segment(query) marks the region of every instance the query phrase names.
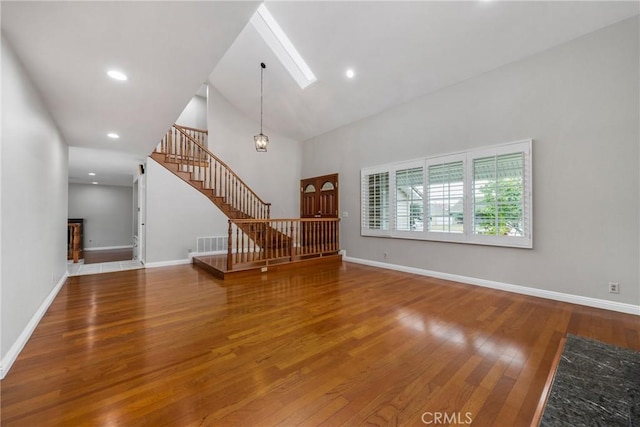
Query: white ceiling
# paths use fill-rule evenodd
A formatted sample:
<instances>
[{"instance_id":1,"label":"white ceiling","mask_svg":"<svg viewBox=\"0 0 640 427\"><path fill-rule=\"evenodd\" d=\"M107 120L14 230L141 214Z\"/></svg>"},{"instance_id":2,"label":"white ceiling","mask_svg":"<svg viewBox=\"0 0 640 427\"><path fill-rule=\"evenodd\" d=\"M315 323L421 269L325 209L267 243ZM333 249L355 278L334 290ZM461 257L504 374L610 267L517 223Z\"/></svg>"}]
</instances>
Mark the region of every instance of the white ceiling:
<instances>
[{"instance_id":1,"label":"white ceiling","mask_svg":"<svg viewBox=\"0 0 640 427\"><path fill-rule=\"evenodd\" d=\"M547 2L461 1L361 2L355 1L317 2L265 1L267 7L317 77L317 82L302 90L287 73L252 25L247 25L210 76L209 81L224 97L250 118L259 119L260 62L265 62L264 127L301 141L382 111L416 97L427 94L536 53L637 14L639 10L639 2L587 2L555 1ZM348 66L355 69L356 77L350 81L344 74Z\"/></svg>"},{"instance_id":2,"label":"white ceiling","mask_svg":"<svg viewBox=\"0 0 640 427\"><path fill-rule=\"evenodd\" d=\"M2 32L14 49L41 93L67 143L85 150L70 150L70 181L131 186L136 164L150 153L196 92L258 7L258 2L45 2L14 2L2 1ZM128 82L118 82L107 77L106 70L117 67L128 75ZM121 138L115 141L105 135L115 131ZM98 166L102 172L90 178L87 171L98 172ZM127 175L121 173L131 166Z\"/></svg>"},{"instance_id":3,"label":"white ceiling","mask_svg":"<svg viewBox=\"0 0 640 427\"><path fill-rule=\"evenodd\" d=\"M68 144L74 148L70 150L70 181L122 185L131 184L131 174L122 174L145 158L206 79L229 101L252 120L259 121L260 62L265 62L264 128L301 141L528 56L637 14L639 2L588 1L514 2L492 1L447 2L267 1L267 6L319 80L302 91L248 22L259 2L2 2L2 30L36 84ZM112 66L128 72L129 80L123 84L107 78L104 72ZM344 74L347 67L354 67L357 76L349 81ZM115 142L105 136L111 130L122 136ZM100 176L93 178L85 174L100 170Z\"/></svg>"}]
</instances>

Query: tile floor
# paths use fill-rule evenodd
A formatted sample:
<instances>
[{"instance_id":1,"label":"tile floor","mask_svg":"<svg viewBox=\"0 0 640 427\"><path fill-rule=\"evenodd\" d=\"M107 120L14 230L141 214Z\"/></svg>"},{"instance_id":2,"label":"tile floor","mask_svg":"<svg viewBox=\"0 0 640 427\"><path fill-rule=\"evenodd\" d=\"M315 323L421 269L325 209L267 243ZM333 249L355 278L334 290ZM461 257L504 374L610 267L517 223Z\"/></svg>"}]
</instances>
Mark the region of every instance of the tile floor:
<instances>
[{"instance_id":1,"label":"tile floor","mask_svg":"<svg viewBox=\"0 0 640 427\"><path fill-rule=\"evenodd\" d=\"M127 261L120 261L100 263L90 264L85 264L81 261L75 264L71 262L68 263L68 272L69 276L73 276L95 274L128 270L145 268L143 264L136 260L129 260Z\"/></svg>"}]
</instances>

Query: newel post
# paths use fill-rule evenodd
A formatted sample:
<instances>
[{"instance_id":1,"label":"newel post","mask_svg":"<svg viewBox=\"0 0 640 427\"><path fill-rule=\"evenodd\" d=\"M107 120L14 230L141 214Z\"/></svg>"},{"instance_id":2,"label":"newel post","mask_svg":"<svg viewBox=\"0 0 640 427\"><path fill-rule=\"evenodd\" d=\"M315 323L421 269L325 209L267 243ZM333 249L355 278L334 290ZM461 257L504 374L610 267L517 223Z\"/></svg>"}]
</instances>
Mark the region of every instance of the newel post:
<instances>
[{"instance_id":1,"label":"newel post","mask_svg":"<svg viewBox=\"0 0 640 427\"><path fill-rule=\"evenodd\" d=\"M231 271L233 266L232 257L232 222L229 218L228 222L229 226L228 227L228 239L227 258L227 271Z\"/></svg>"},{"instance_id":2,"label":"newel post","mask_svg":"<svg viewBox=\"0 0 640 427\"><path fill-rule=\"evenodd\" d=\"M289 237L290 241L290 261L294 261L294 221L290 221L290 233Z\"/></svg>"}]
</instances>

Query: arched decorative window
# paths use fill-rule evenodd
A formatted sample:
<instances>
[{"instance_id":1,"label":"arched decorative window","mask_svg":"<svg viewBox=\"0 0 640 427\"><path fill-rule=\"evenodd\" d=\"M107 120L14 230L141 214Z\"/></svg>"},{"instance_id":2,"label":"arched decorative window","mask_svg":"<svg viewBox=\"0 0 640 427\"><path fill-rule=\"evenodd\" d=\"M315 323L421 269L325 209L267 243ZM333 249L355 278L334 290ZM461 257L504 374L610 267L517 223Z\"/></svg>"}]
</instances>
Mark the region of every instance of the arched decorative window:
<instances>
[{"instance_id":1,"label":"arched decorative window","mask_svg":"<svg viewBox=\"0 0 640 427\"><path fill-rule=\"evenodd\" d=\"M330 191L335 189L335 187L333 183L328 181L324 183L321 188L321 191Z\"/></svg>"}]
</instances>

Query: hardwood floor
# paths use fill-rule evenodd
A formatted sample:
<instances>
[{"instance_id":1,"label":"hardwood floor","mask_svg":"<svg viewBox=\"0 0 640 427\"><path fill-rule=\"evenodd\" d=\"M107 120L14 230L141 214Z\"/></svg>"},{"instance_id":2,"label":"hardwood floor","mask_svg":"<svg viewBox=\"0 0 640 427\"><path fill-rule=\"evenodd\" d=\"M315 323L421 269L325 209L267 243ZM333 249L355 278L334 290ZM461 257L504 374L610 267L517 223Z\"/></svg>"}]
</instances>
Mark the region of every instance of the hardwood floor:
<instances>
[{"instance_id":1,"label":"hardwood floor","mask_svg":"<svg viewBox=\"0 0 640 427\"><path fill-rule=\"evenodd\" d=\"M529 426L561 338L568 332L640 351L640 322L638 317L359 265L345 263L340 267L274 273L258 278L217 279L190 265L73 277L64 286L1 385L1 426L142 426L399 425L463 425L472 420L474 426Z\"/></svg>"},{"instance_id":2,"label":"hardwood floor","mask_svg":"<svg viewBox=\"0 0 640 427\"><path fill-rule=\"evenodd\" d=\"M84 250L84 263L88 264L132 260L133 258L133 249L129 248L122 249L101 250L93 251Z\"/></svg>"}]
</instances>

